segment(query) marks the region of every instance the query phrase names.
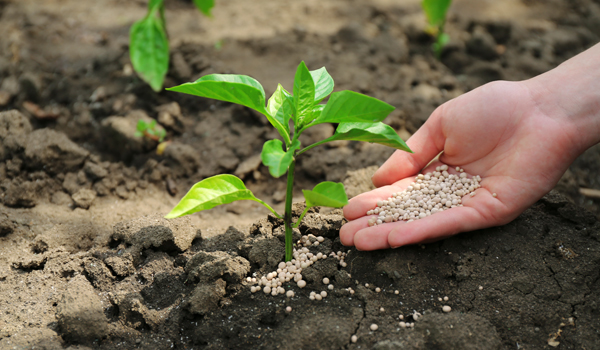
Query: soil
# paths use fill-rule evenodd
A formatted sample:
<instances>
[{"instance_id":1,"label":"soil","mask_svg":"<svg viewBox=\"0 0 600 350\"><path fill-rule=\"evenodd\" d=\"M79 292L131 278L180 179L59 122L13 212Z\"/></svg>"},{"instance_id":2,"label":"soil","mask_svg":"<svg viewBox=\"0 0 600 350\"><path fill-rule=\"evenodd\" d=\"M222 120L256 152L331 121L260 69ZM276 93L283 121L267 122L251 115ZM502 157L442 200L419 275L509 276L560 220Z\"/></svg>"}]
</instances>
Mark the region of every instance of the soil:
<instances>
[{"instance_id":1,"label":"soil","mask_svg":"<svg viewBox=\"0 0 600 350\"><path fill-rule=\"evenodd\" d=\"M292 298L251 292L247 278L272 272L283 258L283 223L253 202L240 202L175 220L162 219L194 182L219 173L236 173L257 196L282 211L285 187L284 179L272 179L258 158L264 141L277 137L264 118L240 106L163 91L157 94L134 75L128 57L128 30L132 22L144 16L146 1L0 0L0 311L0 349L600 349L600 200L580 195L580 188L600 189L600 146L593 147L577 159L554 190L506 226L462 234L439 242L376 252L361 252L341 245L337 234L344 221L340 210L321 209L310 212L296 234L323 236L325 241L309 249L314 253L344 252L346 268L333 257L318 261L304 272L307 287L283 286L297 294ZM336 82L336 90L350 89L380 98L398 108L386 120L405 140L420 127L439 104L492 80L523 80L542 73L600 41L600 2L596 0L506 1L454 1L446 28L452 39L439 61L432 54L419 1L359 0L253 1L233 0L217 3L212 21L197 14L190 1L169 0L166 11L171 47L171 64L165 85L172 86L211 73L236 73L254 76L270 95L279 83L291 88L295 66L303 59L312 70L325 65ZM296 216L302 207L302 188L309 189L322 180L344 181L351 196L370 189L370 175L393 151L386 147L363 143L339 142L308 151L297 163ZM138 119L159 121L171 142L161 156L155 152L156 142L132 136ZM334 125L324 125L306 133L304 143L332 135ZM309 300L310 291L328 291L323 301ZM328 277L335 289L327 290L322 277ZM400 327L401 316L415 327Z\"/></svg>"}]
</instances>

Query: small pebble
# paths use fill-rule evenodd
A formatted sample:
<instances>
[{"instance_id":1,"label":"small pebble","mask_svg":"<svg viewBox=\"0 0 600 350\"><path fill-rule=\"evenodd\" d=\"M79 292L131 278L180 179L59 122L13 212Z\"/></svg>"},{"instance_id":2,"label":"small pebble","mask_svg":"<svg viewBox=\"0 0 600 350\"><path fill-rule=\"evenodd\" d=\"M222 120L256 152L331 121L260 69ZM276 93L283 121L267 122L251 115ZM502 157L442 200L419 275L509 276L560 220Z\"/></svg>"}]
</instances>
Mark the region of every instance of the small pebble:
<instances>
[{"instance_id":1,"label":"small pebble","mask_svg":"<svg viewBox=\"0 0 600 350\"><path fill-rule=\"evenodd\" d=\"M442 307L442 311L446 313L450 312L451 311L451 307L447 305L445 305Z\"/></svg>"}]
</instances>

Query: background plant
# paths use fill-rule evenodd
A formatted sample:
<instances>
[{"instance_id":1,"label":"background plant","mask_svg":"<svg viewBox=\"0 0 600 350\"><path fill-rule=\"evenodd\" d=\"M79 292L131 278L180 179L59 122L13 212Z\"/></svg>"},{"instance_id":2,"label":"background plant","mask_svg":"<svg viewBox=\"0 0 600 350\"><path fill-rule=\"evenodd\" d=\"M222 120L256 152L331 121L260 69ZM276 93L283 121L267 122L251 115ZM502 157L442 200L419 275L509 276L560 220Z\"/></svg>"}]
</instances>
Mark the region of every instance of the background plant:
<instances>
[{"instance_id":1,"label":"background plant","mask_svg":"<svg viewBox=\"0 0 600 350\"><path fill-rule=\"evenodd\" d=\"M150 123L143 121L145 120L139 119L136 128L135 137L146 137L150 139L158 142L162 142L166 136L166 131L161 127L157 127L157 121L153 119Z\"/></svg>"},{"instance_id":2,"label":"background plant","mask_svg":"<svg viewBox=\"0 0 600 350\"><path fill-rule=\"evenodd\" d=\"M302 219L309 209L316 206L343 207L348 201L343 184L328 181L320 183L311 190L303 190L306 203L306 208L297 221L292 223L292 202L294 173L297 157L312 148L325 143L337 140L352 140L378 143L410 152L409 148L391 127L381 122L395 108L383 101L352 91L333 92L334 81L324 67L310 72L302 61L296 71L292 95L280 85L265 105L266 97L262 85L256 80L248 76L240 75L214 74L205 76L194 82L180 85L166 90L175 91L240 104L263 114L278 131L281 139L266 140L261 153L262 161L272 176L279 177L287 173L287 182L284 215L278 213L265 202L255 197L239 178L226 174L214 176L196 183L165 218L173 218L194 213L239 200L253 200L265 205L276 217L284 219L285 231L286 261L291 260L293 251L292 229L298 227ZM333 136L302 148L299 137L307 128L324 123L339 123ZM320 103L331 94L326 104Z\"/></svg>"},{"instance_id":3,"label":"background plant","mask_svg":"<svg viewBox=\"0 0 600 350\"><path fill-rule=\"evenodd\" d=\"M154 91L161 91L165 76L168 70L169 62L169 45L166 27L164 0L150 0L148 4L148 12L144 18L134 23L130 30L130 58L134 69L143 81L148 83ZM211 10L214 6L214 0L193 0L193 2L200 11L206 16L211 17Z\"/></svg>"},{"instance_id":4,"label":"background plant","mask_svg":"<svg viewBox=\"0 0 600 350\"><path fill-rule=\"evenodd\" d=\"M444 28L446 20L446 16L452 0L423 0L421 4L427 18L428 24L427 32L435 38L435 42L432 44L432 48L437 58L440 59L443 47L449 42L449 35L444 32Z\"/></svg>"}]
</instances>

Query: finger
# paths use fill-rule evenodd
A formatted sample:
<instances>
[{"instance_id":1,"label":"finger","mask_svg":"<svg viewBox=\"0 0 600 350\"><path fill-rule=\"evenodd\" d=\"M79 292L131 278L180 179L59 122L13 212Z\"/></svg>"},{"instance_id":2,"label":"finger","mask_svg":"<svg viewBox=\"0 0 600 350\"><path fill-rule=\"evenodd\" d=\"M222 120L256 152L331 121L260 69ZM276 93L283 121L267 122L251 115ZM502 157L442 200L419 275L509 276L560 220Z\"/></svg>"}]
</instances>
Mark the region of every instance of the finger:
<instances>
[{"instance_id":1,"label":"finger","mask_svg":"<svg viewBox=\"0 0 600 350\"><path fill-rule=\"evenodd\" d=\"M416 220L401 226L397 226L390 230L388 237L388 245L393 248L418 243L439 240L456 234L462 232L466 232L484 228L494 226L494 222L486 219L478 210L472 207L463 206L440 212L422 219ZM361 234L360 230L354 239L359 241Z\"/></svg>"},{"instance_id":2,"label":"finger","mask_svg":"<svg viewBox=\"0 0 600 350\"><path fill-rule=\"evenodd\" d=\"M346 246L354 246L354 236L356 232L363 229L368 227L368 220L371 216L366 217L351 221L343 225L340 229L340 234L339 232L341 243Z\"/></svg>"},{"instance_id":3,"label":"finger","mask_svg":"<svg viewBox=\"0 0 600 350\"><path fill-rule=\"evenodd\" d=\"M350 246L355 246L359 250L368 250L366 251L390 248L388 241L388 236L394 225L399 225L404 223L402 222L398 222L391 224L368 226L368 219L373 216L365 217L349 222L340 228L340 238L343 245Z\"/></svg>"},{"instance_id":4,"label":"finger","mask_svg":"<svg viewBox=\"0 0 600 350\"><path fill-rule=\"evenodd\" d=\"M377 201L384 200L390 197L393 193L402 191L407 188L410 183L414 182L414 177L403 179L391 185L386 186L367 192L361 194L349 200L349 203L343 209L343 213L346 219L350 220L354 220L363 216L365 216L367 211L375 208L377 204Z\"/></svg>"},{"instance_id":5,"label":"finger","mask_svg":"<svg viewBox=\"0 0 600 350\"><path fill-rule=\"evenodd\" d=\"M357 250L367 251L385 249L390 248L389 241L389 235L392 230L399 229L408 223L402 221L367 227L357 231L353 238L353 243Z\"/></svg>"},{"instance_id":6,"label":"finger","mask_svg":"<svg viewBox=\"0 0 600 350\"><path fill-rule=\"evenodd\" d=\"M372 178L373 184L378 187L389 185L399 180L416 174L444 149L445 137L442 131L441 120L441 116L447 105L447 103L436 109L422 127L413 135L408 139L407 144L414 153L410 153L403 151L396 151L376 172Z\"/></svg>"}]
</instances>

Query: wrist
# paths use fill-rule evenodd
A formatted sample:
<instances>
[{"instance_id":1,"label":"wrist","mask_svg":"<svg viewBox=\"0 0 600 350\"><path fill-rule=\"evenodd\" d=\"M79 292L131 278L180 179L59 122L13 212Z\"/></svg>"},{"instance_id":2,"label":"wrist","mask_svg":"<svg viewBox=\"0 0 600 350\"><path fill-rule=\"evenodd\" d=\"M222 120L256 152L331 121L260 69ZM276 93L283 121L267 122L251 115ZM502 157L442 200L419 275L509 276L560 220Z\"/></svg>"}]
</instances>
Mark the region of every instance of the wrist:
<instances>
[{"instance_id":1,"label":"wrist","mask_svg":"<svg viewBox=\"0 0 600 350\"><path fill-rule=\"evenodd\" d=\"M581 153L595 144L600 142L600 44L597 45L563 63L554 69L543 74L523 82L530 92L531 97L539 111L548 117L556 120L565 125L565 131L572 131L577 152Z\"/></svg>"}]
</instances>

